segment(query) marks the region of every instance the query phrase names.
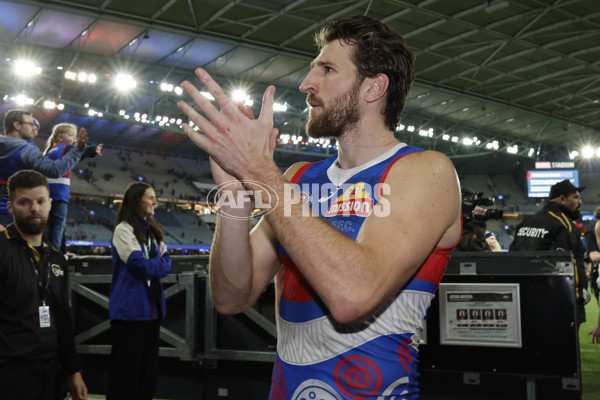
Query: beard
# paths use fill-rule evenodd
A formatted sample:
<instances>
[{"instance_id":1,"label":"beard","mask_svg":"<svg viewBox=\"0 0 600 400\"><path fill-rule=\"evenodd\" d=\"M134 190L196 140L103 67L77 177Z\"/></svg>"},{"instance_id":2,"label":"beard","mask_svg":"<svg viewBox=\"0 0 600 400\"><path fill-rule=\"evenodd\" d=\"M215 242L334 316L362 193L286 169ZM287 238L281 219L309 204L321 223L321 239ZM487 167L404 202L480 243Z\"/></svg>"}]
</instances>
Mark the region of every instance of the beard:
<instances>
[{"instance_id":1,"label":"beard","mask_svg":"<svg viewBox=\"0 0 600 400\"><path fill-rule=\"evenodd\" d=\"M361 81L357 81L354 86L344 93L331 100L331 109L327 108L322 100L310 93L307 97L307 103L312 102L318 103L322 109L321 115L317 116L310 114L306 126L306 131L309 137L316 138L338 138L355 126L356 126L360 118L358 106L358 97Z\"/></svg>"},{"instance_id":2,"label":"beard","mask_svg":"<svg viewBox=\"0 0 600 400\"><path fill-rule=\"evenodd\" d=\"M579 208L576 209L572 211L570 210L566 207L561 205L560 207L565 214L574 221L578 221L581 216L581 212Z\"/></svg>"},{"instance_id":3,"label":"beard","mask_svg":"<svg viewBox=\"0 0 600 400\"><path fill-rule=\"evenodd\" d=\"M14 214L14 222L21 232L27 235L37 235L43 233L45 229L47 222L48 218L38 214L37 215L25 217L19 217ZM41 219L38 221L33 221L32 218L34 217L38 217Z\"/></svg>"}]
</instances>

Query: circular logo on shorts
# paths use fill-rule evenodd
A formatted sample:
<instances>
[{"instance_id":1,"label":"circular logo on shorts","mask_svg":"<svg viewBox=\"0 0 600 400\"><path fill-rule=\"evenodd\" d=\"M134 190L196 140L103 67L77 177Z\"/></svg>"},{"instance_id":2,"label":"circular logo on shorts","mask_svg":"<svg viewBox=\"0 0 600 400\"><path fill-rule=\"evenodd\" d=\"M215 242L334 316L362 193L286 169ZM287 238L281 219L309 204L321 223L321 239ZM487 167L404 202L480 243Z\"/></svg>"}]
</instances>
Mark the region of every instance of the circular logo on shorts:
<instances>
[{"instance_id":1,"label":"circular logo on shorts","mask_svg":"<svg viewBox=\"0 0 600 400\"><path fill-rule=\"evenodd\" d=\"M335 380L340 390L346 395L354 399L361 400L373 396L380 388L382 379L380 371L376 364L371 360L363 356L347 356L339 362L335 371Z\"/></svg>"}]
</instances>

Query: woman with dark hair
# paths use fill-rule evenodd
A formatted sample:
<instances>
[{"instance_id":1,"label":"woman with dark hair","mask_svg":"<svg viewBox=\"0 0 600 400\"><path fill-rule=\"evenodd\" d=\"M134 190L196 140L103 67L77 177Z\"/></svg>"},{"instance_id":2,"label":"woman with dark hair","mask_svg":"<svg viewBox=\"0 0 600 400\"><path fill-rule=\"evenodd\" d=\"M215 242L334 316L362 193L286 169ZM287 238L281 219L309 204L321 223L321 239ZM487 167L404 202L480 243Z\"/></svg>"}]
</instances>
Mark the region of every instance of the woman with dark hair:
<instances>
[{"instance_id":1,"label":"woman with dark hair","mask_svg":"<svg viewBox=\"0 0 600 400\"><path fill-rule=\"evenodd\" d=\"M166 314L166 305L161 280L171 272L171 259L163 242L163 233L152 218L157 201L154 189L148 184L141 182L134 182L127 187L122 203L118 210L111 246L114 267L109 300L109 313L113 338L111 357L111 369L106 399L152 399L157 375L159 330L160 323Z\"/></svg>"}]
</instances>

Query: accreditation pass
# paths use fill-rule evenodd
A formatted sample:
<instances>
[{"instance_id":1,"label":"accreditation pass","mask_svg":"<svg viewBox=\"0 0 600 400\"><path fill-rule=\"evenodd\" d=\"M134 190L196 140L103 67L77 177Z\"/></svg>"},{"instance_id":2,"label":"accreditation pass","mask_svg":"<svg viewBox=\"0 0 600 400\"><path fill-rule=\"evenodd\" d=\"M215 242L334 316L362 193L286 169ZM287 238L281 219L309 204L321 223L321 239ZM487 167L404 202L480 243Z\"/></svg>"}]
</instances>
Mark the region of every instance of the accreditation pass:
<instances>
[{"instance_id":1,"label":"accreditation pass","mask_svg":"<svg viewBox=\"0 0 600 400\"><path fill-rule=\"evenodd\" d=\"M42 328L46 328L51 326L50 315L49 306L43 305L39 307L39 313L40 327Z\"/></svg>"}]
</instances>

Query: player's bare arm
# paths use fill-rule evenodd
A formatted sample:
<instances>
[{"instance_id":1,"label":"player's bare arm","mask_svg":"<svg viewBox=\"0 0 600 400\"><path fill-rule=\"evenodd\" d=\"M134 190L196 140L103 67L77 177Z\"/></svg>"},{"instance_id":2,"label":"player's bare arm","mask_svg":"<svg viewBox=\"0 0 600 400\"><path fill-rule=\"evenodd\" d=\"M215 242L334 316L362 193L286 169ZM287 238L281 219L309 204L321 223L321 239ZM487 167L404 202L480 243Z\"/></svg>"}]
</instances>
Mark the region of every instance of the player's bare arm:
<instances>
[{"instance_id":1,"label":"player's bare arm","mask_svg":"<svg viewBox=\"0 0 600 400\"><path fill-rule=\"evenodd\" d=\"M279 243L268 223L263 217L249 234L249 217L252 207L247 207L234 209L228 208L221 210L217 222L211 254L209 279L212 299L216 308L220 313L229 314L240 313L252 306L270 283L281 267L278 252ZM292 176L304 163L300 163L293 166L286 172L285 176Z\"/></svg>"}]
</instances>

